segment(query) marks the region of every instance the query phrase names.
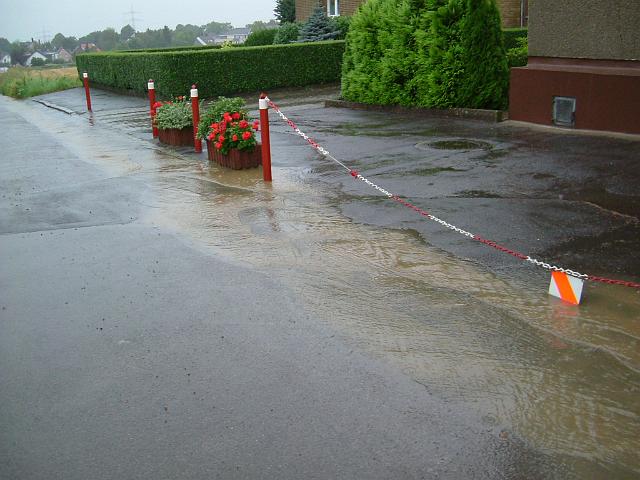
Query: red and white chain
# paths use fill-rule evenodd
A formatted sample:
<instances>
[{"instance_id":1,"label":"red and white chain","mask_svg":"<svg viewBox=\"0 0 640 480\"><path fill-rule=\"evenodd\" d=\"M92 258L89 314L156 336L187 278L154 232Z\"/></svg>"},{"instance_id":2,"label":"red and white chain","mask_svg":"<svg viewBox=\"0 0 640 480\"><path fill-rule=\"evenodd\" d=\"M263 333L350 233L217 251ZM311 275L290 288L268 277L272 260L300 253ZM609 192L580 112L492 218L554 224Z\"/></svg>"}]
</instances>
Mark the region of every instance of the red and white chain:
<instances>
[{"instance_id":1,"label":"red and white chain","mask_svg":"<svg viewBox=\"0 0 640 480\"><path fill-rule=\"evenodd\" d=\"M284 114L276 104L266 97L269 106L301 137L313 148L348 171L350 175L378 191L389 198L415 211L421 215L453 231L524 261L547 270L561 272L580 279L609 284L625 286L633 288L640 289L640 283L604 278L581 273L544 262L505 247L493 241L467 231L445 221L435 216L379 186L346 165L335 157L306 134L300 130L296 124Z\"/></svg>"}]
</instances>

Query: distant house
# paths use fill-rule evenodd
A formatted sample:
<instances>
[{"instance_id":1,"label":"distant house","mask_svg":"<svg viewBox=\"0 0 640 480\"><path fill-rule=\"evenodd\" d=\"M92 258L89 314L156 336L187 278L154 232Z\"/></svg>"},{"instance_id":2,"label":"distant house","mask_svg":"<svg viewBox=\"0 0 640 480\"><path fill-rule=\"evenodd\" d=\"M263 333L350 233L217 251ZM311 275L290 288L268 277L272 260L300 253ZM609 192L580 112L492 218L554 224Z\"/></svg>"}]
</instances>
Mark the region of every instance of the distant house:
<instances>
[{"instance_id":1,"label":"distant house","mask_svg":"<svg viewBox=\"0 0 640 480\"><path fill-rule=\"evenodd\" d=\"M27 55L23 60L22 62L24 66L26 66L30 67L34 59L40 59L46 62L50 60L50 58L45 55L45 54L41 52L36 50L36 51L32 53Z\"/></svg>"},{"instance_id":2,"label":"distant house","mask_svg":"<svg viewBox=\"0 0 640 480\"><path fill-rule=\"evenodd\" d=\"M640 37L637 32L640 21L640 11L637 0L610 0L606 2L583 2L576 0L561 2L554 0L538 0L532 2L529 29L528 66L512 69L509 108L509 119L542 124L584 129L613 131L640 134Z\"/></svg>"},{"instance_id":3,"label":"distant house","mask_svg":"<svg viewBox=\"0 0 640 480\"><path fill-rule=\"evenodd\" d=\"M73 50L73 54L75 54L89 51L94 52L98 52L102 50L96 46L96 44L91 42L86 42L88 43L81 43Z\"/></svg>"},{"instance_id":4,"label":"distant house","mask_svg":"<svg viewBox=\"0 0 640 480\"><path fill-rule=\"evenodd\" d=\"M204 35L196 38L195 45L199 45L203 46L208 45L220 45L226 42L230 42L233 44L243 44L251 32L250 28L235 28L225 33L216 35Z\"/></svg>"},{"instance_id":5,"label":"distant house","mask_svg":"<svg viewBox=\"0 0 640 480\"><path fill-rule=\"evenodd\" d=\"M62 60L67 63L72 61L73 59L72 55L65 49L61 47L57 52L57 59Z\"/></svg>"},{"instance_id":6,"label":"distant house","mask_svg":"<svg viewBox=\"0 0 640 480\"><path fill-rule=\"evenodd\" d=\"M507 28L527 26L528 14L528 0L495 0L501 13L503 27ZM325 8L328 16L332 17L336 16L351 15L355 13L360 4L364 3L365 0L320 0L320 4ZM307 20L317 5L318 0L295 0L296 12L296 20L300 22Z\"/></svg>"},{"instance_id":7,"label":"distant house","mask_svg":"<svg viewBox=\"0 0 640 480\"><path fill-rule=\"evenodd\" d=\"M11 63L11 56L9 53L1 52L0 53L0 65L10 65Z\"/></svg>"}]
</instances>

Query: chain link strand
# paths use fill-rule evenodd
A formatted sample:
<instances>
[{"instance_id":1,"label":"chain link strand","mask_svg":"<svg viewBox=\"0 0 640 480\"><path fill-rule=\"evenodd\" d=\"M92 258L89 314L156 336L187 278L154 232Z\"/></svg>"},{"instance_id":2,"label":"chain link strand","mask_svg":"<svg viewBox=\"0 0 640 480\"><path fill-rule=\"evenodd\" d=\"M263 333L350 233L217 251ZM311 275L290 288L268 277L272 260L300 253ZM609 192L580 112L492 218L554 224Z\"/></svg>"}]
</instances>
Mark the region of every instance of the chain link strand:
<instances>
[{"instance_id":1,"label":"chain link strand","mask_svg":"<svg viewBox=\"0 0 640 480\"><path fill-rule=\"evenodd\" d=\"M441 219L420 208L379 186L346 165L335 157L306 134L300 130L298 126L282 112L278 106L266 96L267 103L279 116L285 122L293 129L295 133L308 142L310 146L327 158L333 161L349 172L354 178L363 182L389 198L413 210L423 216L453 231L524 261L547 270L561 272L579 279L608 284L640 289L640 283L606 278L589 275L570 270L541 261L505 247L495 242L464 230Z\"/></svg>"}]
</instances>

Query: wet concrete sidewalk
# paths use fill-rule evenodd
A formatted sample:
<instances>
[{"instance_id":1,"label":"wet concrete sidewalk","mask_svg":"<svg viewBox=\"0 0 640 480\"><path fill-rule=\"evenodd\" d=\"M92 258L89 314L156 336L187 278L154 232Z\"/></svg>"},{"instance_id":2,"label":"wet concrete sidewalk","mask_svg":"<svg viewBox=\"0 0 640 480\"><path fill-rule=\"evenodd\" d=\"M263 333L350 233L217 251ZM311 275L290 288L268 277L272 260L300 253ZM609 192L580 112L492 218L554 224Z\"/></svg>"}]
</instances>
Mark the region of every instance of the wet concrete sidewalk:
<instances>
[{"instance_id":1,"label":"wet concrete sidewalk","mask_svg":"<svg viewBox=\"0 0 640 480\"><path fill-rule=\"evenodd\" d=\"M640 473L638 461L640 295L617 287L589 285L585 305L576 310L546 297L548 275L456 235L380 197L308 148L272 115L274 185L263 185L258 171L229 172L207 163L204 155L159 146L150 139L146 100L94 91L94 114L84 114L81 89L45 96L46 101L79 112L73 115L3 99L3 130L14 139L26 135L46 141L46 157L38 150L27 154L16 144L2 170L1 246L12 261L2 268L3 285L0 360L4 396L1 417L14 419L0 441L13 443L11 473L27 468L32 457L17 450L33 441L41 462L32 464L35 479L61 454L75 468L65 478L111 478L112 456L129 458L116 472L134 478L135 458L147 457L141 477L200 478L218 471L221 478L623 478ZM423 118L323 108L320 99L337 93L330 88L319 91L273 92L270 96L306 131L342 160L372 180L452 223L517 249L592 274L609 274L638 280L638 139L551 132L509 124ZM87 452L87 464L73 456L86 442L102 453ZM58 434L69 440L63 447L47 443Z\"/></svg>"}]
</instances>

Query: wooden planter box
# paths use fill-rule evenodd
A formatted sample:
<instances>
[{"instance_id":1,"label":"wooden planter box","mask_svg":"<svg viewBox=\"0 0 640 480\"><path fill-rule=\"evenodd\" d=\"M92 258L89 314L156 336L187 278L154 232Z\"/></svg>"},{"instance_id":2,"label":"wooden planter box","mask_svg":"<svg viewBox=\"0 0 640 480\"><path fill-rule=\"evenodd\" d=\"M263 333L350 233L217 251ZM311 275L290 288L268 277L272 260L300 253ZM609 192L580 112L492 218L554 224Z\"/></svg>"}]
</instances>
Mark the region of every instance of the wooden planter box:
<instances>
[{"instance_id":1,"label":"wooden planter box","mask_svg":"<svg viewBox=\"0 0 640 480\"><path fill-rule=\"evenodd\" d=\"M179 146L194 146L194 136L193 127L187 127L182 129L159 129L158 132L159 141L164 144Z\"/></svg>"},{"instance_id":2,"label":"wooden planter box","mask_svg":"<svg viewBox=\"0 0 640 480\"><path fill-rule=\"evenodd\" d=\"M255 168L262 164L261 146L258 142L254 150L250 151L246 150L242 151L235 149L230 150L228 156L221 153L213 146L211 142L206 140L208 159L222 166L236 170Z\"/></svg>"}]
</instances>

